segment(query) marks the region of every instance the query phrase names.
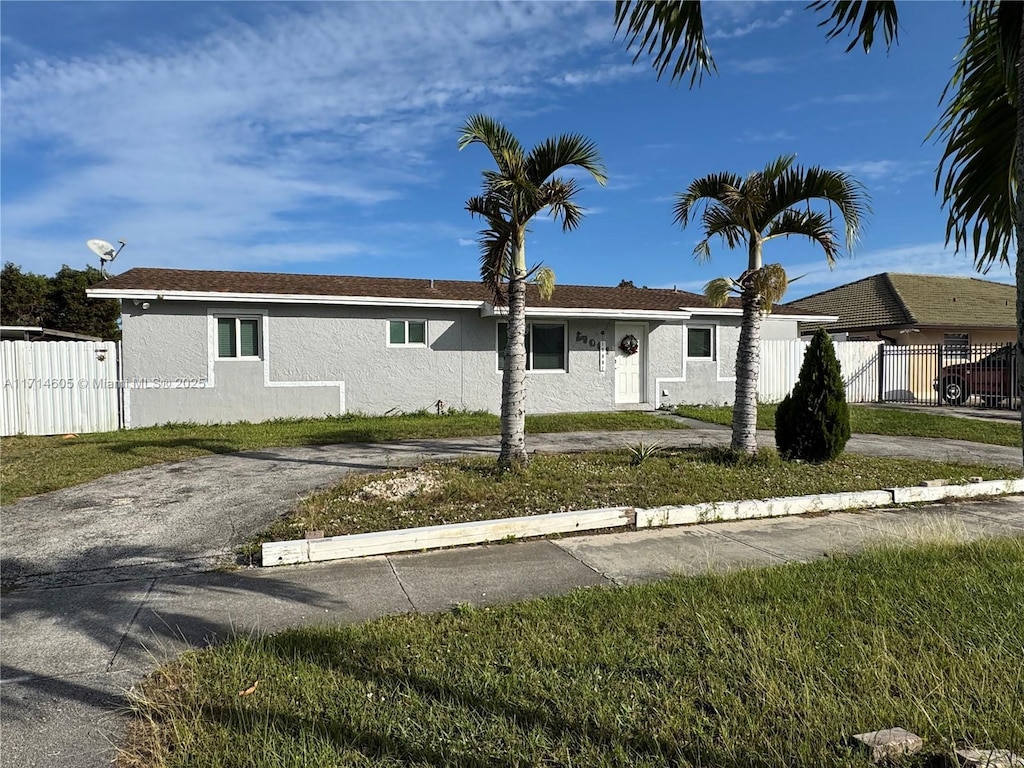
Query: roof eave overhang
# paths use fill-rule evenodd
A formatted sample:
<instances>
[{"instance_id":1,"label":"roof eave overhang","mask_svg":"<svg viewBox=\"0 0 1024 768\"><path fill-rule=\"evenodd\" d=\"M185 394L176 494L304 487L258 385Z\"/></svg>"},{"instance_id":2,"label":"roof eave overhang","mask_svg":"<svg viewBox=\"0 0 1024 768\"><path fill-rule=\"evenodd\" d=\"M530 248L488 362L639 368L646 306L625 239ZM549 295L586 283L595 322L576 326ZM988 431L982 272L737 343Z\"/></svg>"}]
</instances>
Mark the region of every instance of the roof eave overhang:
<instances>
[{"instance_id":1,"label":"roof eave overhang","mask_svg":"<svg viewBox=\"0 0 1024 768\"><path fill-rule=\"evenodd\" d=\"M542 307L532 307L528 305L526 309L526 317L613 319L624 320L628 319L645 320L682 321L689 319L691 314L685 311L648 310L636 309L580 308ZM507 307L499 307L485 302L480 310L481 317L485 318L494 317L506 317L508 313Z\"/></svg>"},{"instance_id":2,"label":"roof eave overhang","mask_svg":"<svg viewBox=\"0 0 1024 768\"><path fill-rule=\"evenodd\" d=\"M771 315L775 318L800 322L827 323L833 323L839 320L838 316L832 315L793 315L787 314L783 315Z\"/></svg>"},{"instance_id":3,"label":"roof eave overhang","mask_svg":"<svg viewBox=\"0 0 1024 768\"><path fill-rule=\"evenodd\" d=\"M145 289L116 289L92 288L87 290L87 297L99 299L187 301L204 301L220 303L259 303L337 305L472 309L479 309L482 302L475 300L450 300L355 296L318 295L182 291L161 291Z\"/></svg>"},{"instance_id":4,"label":"roof eave overhang","mask_svg":"<svg viewBox=\"0 0 1024 768\"><path fill-rule=\"evenodd\" d=\"M762 316L775 319L805 322L832 323L838 320L838 316L832 315L792 314L784 314L766 313ZM740 308L700 308L683 308L694 316L718 316L741 317L744 311Z\"/></svg>"}]
</instances>

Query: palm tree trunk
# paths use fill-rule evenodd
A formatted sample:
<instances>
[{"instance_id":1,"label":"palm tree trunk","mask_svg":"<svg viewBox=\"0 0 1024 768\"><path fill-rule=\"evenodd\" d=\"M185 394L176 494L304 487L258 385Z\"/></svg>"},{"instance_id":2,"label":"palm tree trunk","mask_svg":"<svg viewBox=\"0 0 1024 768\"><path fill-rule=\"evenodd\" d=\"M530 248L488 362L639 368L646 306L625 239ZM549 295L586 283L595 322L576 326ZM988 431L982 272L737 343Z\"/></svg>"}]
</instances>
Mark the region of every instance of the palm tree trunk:
<instances>
[{"instance_id":1,"label":"palm tree trunk","mask_svg":"<svg viewBox=\"0 0 1024 768\"><path fill-rule=\"evenodd\" d=\"M515 273L509 278L508 339L505 356L502 383L501 429L501 446L498 462L500 466L525 465L528 461L525 442L526 350L525 346L526 330L526 272L515 268Z\"/></svg>"},{"instance_id":2,"label":"palm tree trunk","mask_svg":"<svg viewBox=\"0 0 1024 768\"><path fill-rule=\"evenodd\" d=\"M752 455L757 452L756 434L757 416L757 385L759 373L760 349L761 298L754 288L746 286L741 296L743 310L736 362L736 384L733 410L731 446L733 450Z\"/></svg>"},{"instance_id":3,"label":"palm tree trunk","mask_svg":"<svg viewBox=\"0 0 1024 768\"><path fill-rule=\"evenodd\" d=\"M1016 352L1017 374L1017 393L1022 396L1021 421L1022 438L1024 438L1024 19L1018 32L1019 42L1017 69L1017 97L1015 173L1016 177L1015 226L1017 251L1016 258L1016 310L1017 332Z\"/></svg>"}]
</instances>

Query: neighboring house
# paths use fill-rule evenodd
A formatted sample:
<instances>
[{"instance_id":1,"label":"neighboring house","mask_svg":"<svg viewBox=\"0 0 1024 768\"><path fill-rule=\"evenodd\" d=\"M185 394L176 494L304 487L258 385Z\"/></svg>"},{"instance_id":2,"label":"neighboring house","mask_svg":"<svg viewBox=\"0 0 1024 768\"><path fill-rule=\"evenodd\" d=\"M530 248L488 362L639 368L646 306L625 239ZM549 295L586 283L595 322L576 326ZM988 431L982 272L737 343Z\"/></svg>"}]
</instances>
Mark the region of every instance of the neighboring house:
<instances>
[{"instance_id":1,"label":"neighboring house","mask_svg":"<svg viewBox=\"0 0 1024 768\"><path fill-rule=\"evenodd\" d=\"M887 272L862 279L788 303L781 310L812 314L829 314L838 316L838 321L823 325L832 335L846 334L846 340L876 340L898 345L919 344L940 344L950 352L972 346L1011 343L1016 339L1015 286L976 278L894 273ZM821 324L801 322L801 333L808 336Z\"/></svg>"},{"instance_id":2,"label":"neighboring house","mask_svg":"<svg viewBox=\"0 0 1024 768\"><path fill-rule=\"evenodd\" d=\"M806 335L823 326L836 338L854 341L879 341L881 358L880 400L961 404L976 394L988 405L1005 402L1013 388L1007 383L1012 370L998 361L1007 359L1003 346L1016 341L1015 286L976 278L894 273L881 273L785 304L786 311L837 315L839 319L831 323L801 323L801 334ZM975 375L965 374L962 366L967 365Z\"/></svg>"},{"instance_id":3,"label":"neighboring house","mask_svg":"<svg viewBox=\"0 0 1024 768\"><path fill-rule=\"evenodd\" d=\"M89 297L121 299L123 375L127 385L125 422L134 427L174 421L217 422L315 416L353 412L372 414L435 408L499 411L505 330L502 308L494 306L480 282L135 268L88 289ZM741 309L736 305L713 309L700 295L676 290L561 285L549 301L541 301L534 285L528 294L528 413L656 408L663 403L724 403L732 400ZM798 338L798 321L830 321L835 317L784 310L765 319L763 338ZM637 353L627 355L619 347L629 335L636 339Z\"/></svg>"}]
</instances>

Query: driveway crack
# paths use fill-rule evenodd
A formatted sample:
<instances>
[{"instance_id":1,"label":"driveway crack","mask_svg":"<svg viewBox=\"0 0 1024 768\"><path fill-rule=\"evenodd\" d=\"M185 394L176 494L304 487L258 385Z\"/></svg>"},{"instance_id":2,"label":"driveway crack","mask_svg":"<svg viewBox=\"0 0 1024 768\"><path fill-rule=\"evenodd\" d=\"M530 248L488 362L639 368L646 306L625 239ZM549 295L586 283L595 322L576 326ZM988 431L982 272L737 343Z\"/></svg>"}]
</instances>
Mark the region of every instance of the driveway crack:
<instances>
[{"instance_id":1,"label":"driveway crack","mask_svg":"<svg viewBox=\"0 0 1024 768\"><path fill-rule=\"evenodd\" d=\"M155 586L157 579L153 578L150 581L145 593L140 600L124 632L119 640L112 656L106 667L105 671L109 673L112 669L117 658L138 616L148 599Z\"/></svg>"},{"instance_id":2,"label":"driveway crack","mask_svg":"<svg viewBox=\"0 0 1024 768\"><path fill-rule=\"evenodd\" d=\"M413 612L418 612L418 610L405 586L394 565L390 556L385 556L386 561L387 561L398 584L411 608Z\"/></svg>"}]
</instances>

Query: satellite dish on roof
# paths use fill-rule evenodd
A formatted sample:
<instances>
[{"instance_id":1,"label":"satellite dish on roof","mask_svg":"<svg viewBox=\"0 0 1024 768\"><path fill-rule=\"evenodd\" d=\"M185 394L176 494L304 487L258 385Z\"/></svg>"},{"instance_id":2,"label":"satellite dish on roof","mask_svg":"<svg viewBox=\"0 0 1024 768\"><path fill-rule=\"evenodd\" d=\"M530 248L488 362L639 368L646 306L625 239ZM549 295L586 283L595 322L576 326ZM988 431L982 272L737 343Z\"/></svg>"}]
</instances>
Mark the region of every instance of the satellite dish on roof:
<instances>
[{"instance_id":1,"label":"satellite dish on roof","mask_svg":"<svg viewBox=\"0 0 1024 768\"><path fill-rule=\"evenodd\" d=\"M110 277L106 272L105 267L108 262L114 261L126 244L124 240L118 240L119 246L116 251L110 243L101 239L91 239L86 242L87 247L100 257L100 271L104 278Z\"/></svg>"}]
</instances>

